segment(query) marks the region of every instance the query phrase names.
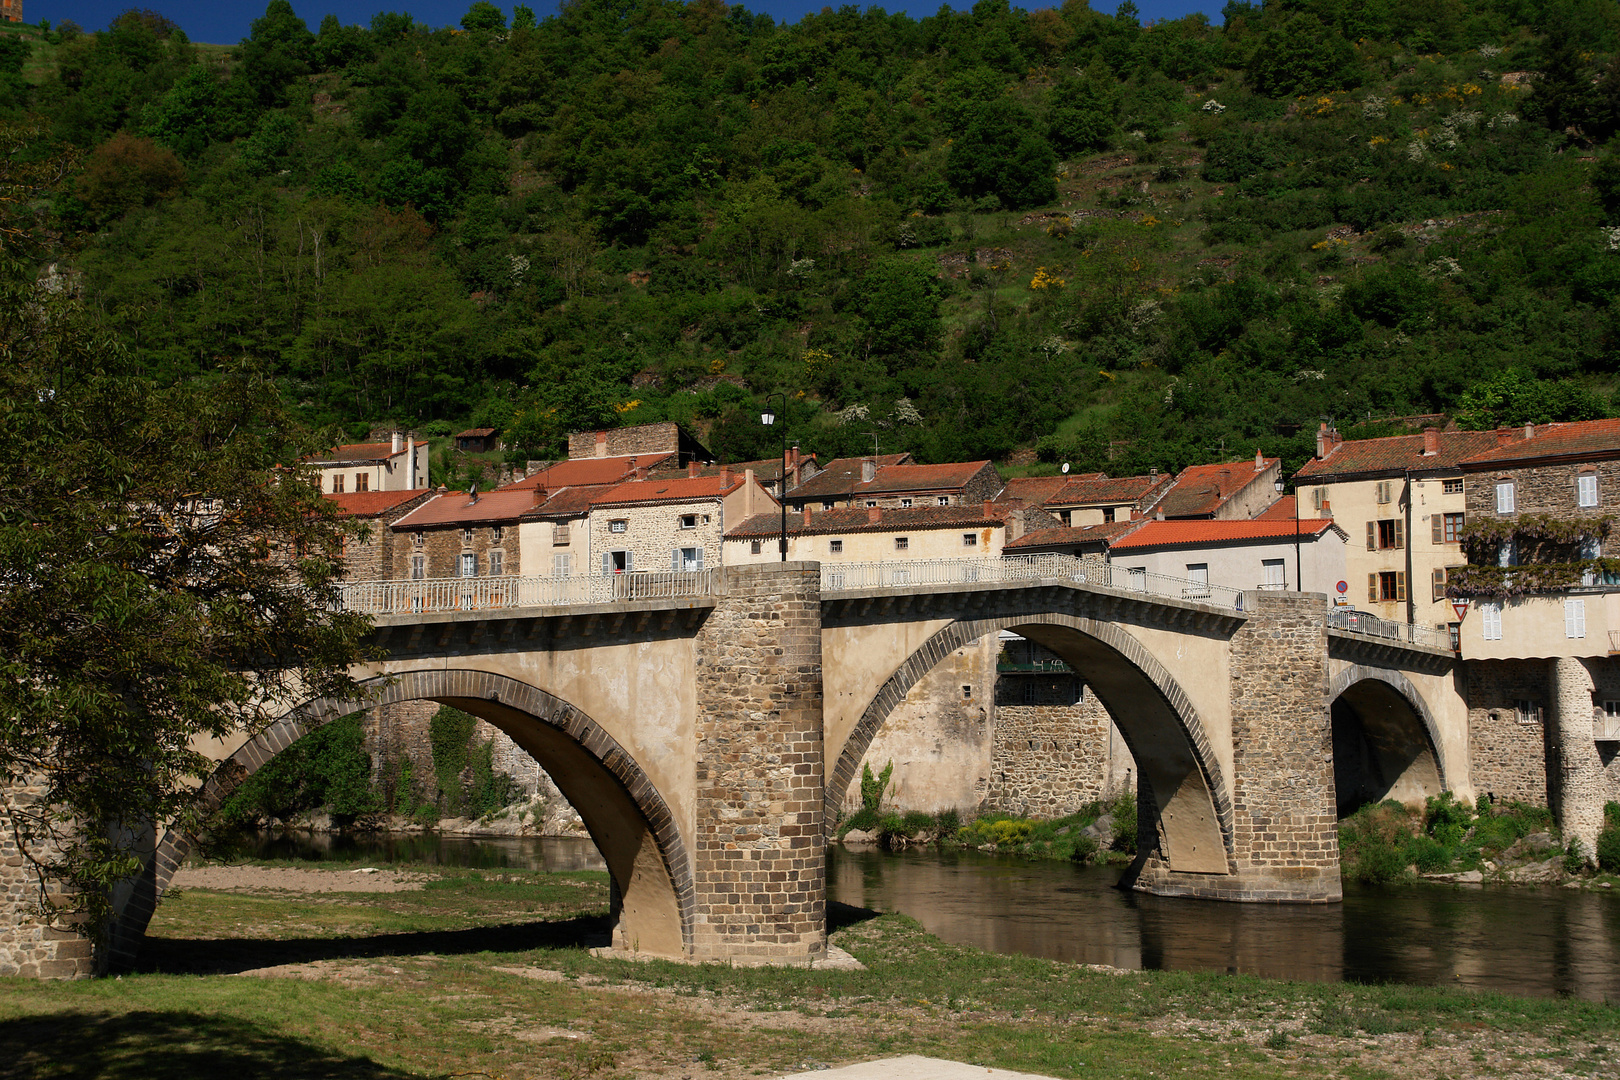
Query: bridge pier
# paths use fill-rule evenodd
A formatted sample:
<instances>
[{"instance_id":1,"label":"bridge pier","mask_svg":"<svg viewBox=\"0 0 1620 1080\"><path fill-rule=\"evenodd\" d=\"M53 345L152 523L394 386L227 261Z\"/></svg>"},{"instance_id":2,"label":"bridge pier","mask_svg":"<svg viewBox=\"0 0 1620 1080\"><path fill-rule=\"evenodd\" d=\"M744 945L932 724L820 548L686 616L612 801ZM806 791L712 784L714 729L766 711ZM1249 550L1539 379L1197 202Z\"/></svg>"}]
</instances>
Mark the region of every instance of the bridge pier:
<instances>
[{"instance_id":1,"label":"bridge pier","mask_svg":"<svg viewBox=\"0 0 1620 1080\"><path fill-rule=\"evenodd\" d=\"M690 954L695 959L813 961L826 955L825 901L824 756L820 575L818 563L796 562L723 568L719 600L696 639L697 718Z\"/></svg>"},{"instance_id":2,"label":"bridge pier","mask_svg":"<svg viewBox=\"0 0 1620 1080\"><path fill-rule=\"evenodd\" d=\"M1259 592L1245 595L1248 621L1232 638L1230 669L1232 763L1232 822L1227 874L1172 871L1159 851L1149 856L1139 869L1134 887L1154 894L1240 901L1331 902L1342 900L1329 707L1325 602L1319 594ZM1149 815L1143 813L1144 833L1139 851L1154 843Z\"/></svg>"}]
</instances>

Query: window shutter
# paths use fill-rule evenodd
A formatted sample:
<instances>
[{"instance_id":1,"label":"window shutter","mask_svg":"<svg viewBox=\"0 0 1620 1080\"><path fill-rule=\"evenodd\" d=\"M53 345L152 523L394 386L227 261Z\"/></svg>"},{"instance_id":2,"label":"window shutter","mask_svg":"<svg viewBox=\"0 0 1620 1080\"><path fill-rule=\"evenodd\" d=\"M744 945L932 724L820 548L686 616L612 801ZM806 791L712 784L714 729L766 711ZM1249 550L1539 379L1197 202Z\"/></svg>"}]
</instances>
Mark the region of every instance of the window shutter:
<instances>
[{"instance_id":1,"label":"window shutter","mask_svg":"<svg viewBox=\"0 0 1620 1080\"><path fill-rule=\"evenodd\" d=\"M1447 572L1445 568L1435 568L1433 572L1432 591L1432 601L1438 601L1444 599L1446 592Z\"/></svg>"},{"instance_id":2,"label":"window shutter","mask_svg":"<svg viewBox=\"0 0 1620 1080\"><path fill-rule=\"evenodd\" d=\"M1366 528L1366 544L1367 550L1376 550L1376 522L1368 521Z\"/></svg>"},{"instance_id":3,"label":"window shutter","mask_svg":"<svg viewBox=\"0 0 1620 1080\"><path fill-rule=\"evenodd\" d=\"M1404 521L1397 517L1394 521L1394 548L1399 549L1404 548Z\"/></svg>"},{"instance_id":4,"label":"window shutter","mask_svg":"<svg viewBox=\"0 0 1620 1080\"><path fill-rule=\"evenodd\" d=\"M1431 515L1432 537L1432 543L1438 545L1444 543L1444 515L1439 513Z\"/></svg>"},{"instance_id":5,"label":"window shutter","mask_svg":"<svg viewBox=\"0 0 1620 1080\"><path fill-rule=\"evenodd\" d=\"M1376 602L1379 600L1378 578L1378 573L1368 573L1368 602Z\"/></svg>"},{"instance_id":6,"label":"window shutter","mask_svg":"<svg viewBox=\"0 0 1620 1080\"><path fill-rule=\"evenodd\" d=\"M697 550L697 556L696 569L701 572L704 568L704 549L700 546Z\"/></svg>"},{"instance_id":7,"label":"window shutter","mask_svg":"<svg viewBox=\"0 0 1620 1080\"><path fill-rule=\"evenodd\" d=\"M601 570L604 575L610 575L613 571L612 557L610 552L603 551L601 558Z\"/></svg>"},{"instance_id":8,"label":"window shutter","mask_svg":"<svg viewBox=\"0 0 1620 1080\"><path fill-rule=\"evenodd\" d=\"M1566 637L1572 639L1584 638L1586 633L1585 626L1585 615L1584 598L1573 597L1565 599Z\"/></svg>"},{"instance_id":9,"label":"window shutter","mask_svg":"<svg viewBox=\"0 0 1620 1080\"><path fill-rule=\"evenodd\" d=\"M671 570L678 573L681 569L681 552L678 547L672 550Z\"/></svg>"},{"instance_id":10,"label":"window shutter","mask_svg":"<svg viewBox=\"0 0 1620 1080\"><path fill-rule=\"evenodd\" d=\"M1404 602L1407 598L1407 587L1406 574L1403 570L1396 572L1396 595L1395 600L1399 602Z\"/></svg>"},{"instance_id":11,"label":"window shutter","mask_svg":"<svg viewBox=\"0 0 1620 1080\"><path fill-rule=\"evenodd\" d=\"M633 552L627 551L625 553L625 572L633 572L634 568Z\"/></svg>"}]
</instances>

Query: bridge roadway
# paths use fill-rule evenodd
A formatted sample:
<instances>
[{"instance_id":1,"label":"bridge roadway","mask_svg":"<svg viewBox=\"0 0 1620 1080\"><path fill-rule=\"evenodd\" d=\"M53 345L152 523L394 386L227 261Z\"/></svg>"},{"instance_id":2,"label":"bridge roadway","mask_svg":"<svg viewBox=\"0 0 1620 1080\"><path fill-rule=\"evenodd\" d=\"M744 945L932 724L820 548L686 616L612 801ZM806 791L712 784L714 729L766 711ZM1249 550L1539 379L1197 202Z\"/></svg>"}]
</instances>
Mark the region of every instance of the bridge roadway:
<instances>
[{"instance_id":1,"label":"bridge roadway","mask_svg":"<svg viewBox=\"0 0 1620 1080\"><path fill-rule=\"evenodd\" d=\"M1232 590L1136 576L1119 588L1102 561L1044 557L873 564L769 563L698 572L555 580L523 578L350 584L344 603L372 613L383 660L357 672L362 697L310 700L261 733L209 748L220 765L198 795L205 807L216 806L247 776L321 722L371 705L426 698L484 717L534 756L580 813L614 879L615 946L644 954L695 959L812 961L825 955L825 833L875 734L912 686L954 649L1006 628L1053 650L1091 686L1114 718L1138 764L1140 840L1130 882L1149 893L1246 901L1332 902L1340 899L1331 714L1341 709L1365 731L1360 774L1387 795L1412 799L1452 786L1468 797L1466 712L1453 684L1454 654L1410 632L1381 627L1330 628L1320 594ZM112 967L132 960L150 916L192 839L173 832L157 839L146 873L118 889Z\"/></svg>"}]
</instances>

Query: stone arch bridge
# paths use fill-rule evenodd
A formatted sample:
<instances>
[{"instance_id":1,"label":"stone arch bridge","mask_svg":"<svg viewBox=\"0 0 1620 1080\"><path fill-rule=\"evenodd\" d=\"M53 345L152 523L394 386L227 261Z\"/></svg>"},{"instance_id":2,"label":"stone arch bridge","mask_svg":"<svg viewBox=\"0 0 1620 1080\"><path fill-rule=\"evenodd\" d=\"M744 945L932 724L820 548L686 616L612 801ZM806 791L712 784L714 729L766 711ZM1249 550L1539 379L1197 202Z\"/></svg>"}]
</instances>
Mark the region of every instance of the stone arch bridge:
<instances>
[{"instance_id":1,"label":"stone arch bridge","mask_svg":"<svg viewBox=\"0 0 1620 1080\"><path fill-rule=\"evenodd\" d=\"M1445 648L1330 625L1322 596L1295 593L1198 591L1112 587L1105 567L1076 561L965 560L946 574L795 563L732 567L695 574L596 579L595 594L541 593L557 584L511 578L502 594L426 603L410 582L354 587L352 600L377 610L375 640L387 659L357 673L364 694L355 700L309 700L257 737L215 747L219 766L198 797L215 806L257 768L323 721L373 704L429 698L487 719L534 756L578 811L606 861L614 884L616 947L666 957L807 962L825 955L825 831L872 738L912 685L955 649L997 629L1013 629L1067 660L1110 710L1138 762L1141 835L1131 883L1151 893L1245 901L1338 901L1335 753L1355 754L1354 782L1375 796L1416 797L1467 784L1466 713L1452 686L1453 655ZM127 964L191 838L159 836L145 875L119 889L110 963Z\"/></svg>"}]
</instances>

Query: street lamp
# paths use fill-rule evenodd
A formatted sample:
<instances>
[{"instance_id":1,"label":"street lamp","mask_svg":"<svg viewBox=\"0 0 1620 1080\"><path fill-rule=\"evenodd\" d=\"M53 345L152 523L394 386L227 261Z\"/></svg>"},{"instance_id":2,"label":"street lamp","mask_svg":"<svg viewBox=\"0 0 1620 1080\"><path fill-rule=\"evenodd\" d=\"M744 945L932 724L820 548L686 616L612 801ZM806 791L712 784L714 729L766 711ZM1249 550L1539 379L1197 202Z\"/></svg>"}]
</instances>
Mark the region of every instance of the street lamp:
<instances>
[{"instance_id":1,"label":"street lamp","mask_svg":"<svg viewBox=\"0 0 1620 1080\"><path fill-rule=\"evenodd\" d=\"M1295 493L1296 501L1294 523L1294 542L1296 557L1296 591L1304 592L1301 567L1300 528L1300 511L1298 489L1296 484ZM1286 486L1285 481L1279 478L1274 484L1275 490L1279 497L1283 495Z\"/></svg>"},{"instance_id":2,"label":"street lamp","mask_svg":"<svg viewBox=\"0 0 1620 1080\"><path fill-rule=\"evenodd\" d=\"M781 428L782 451L781 456L782 467L780 485L781 522L779 540L779 552L782 563L787 561L787 542L786 529L787 511L785 498L787 487L787 443L784 422ZM763 426L770 427L776 424L778 414L771 410L770 403L772 399L780 398L782 403L782 413L785 417L787 403L785 393L767 394L765 409L761 413L761 422Z\"/></svg>"}]
</instances>

